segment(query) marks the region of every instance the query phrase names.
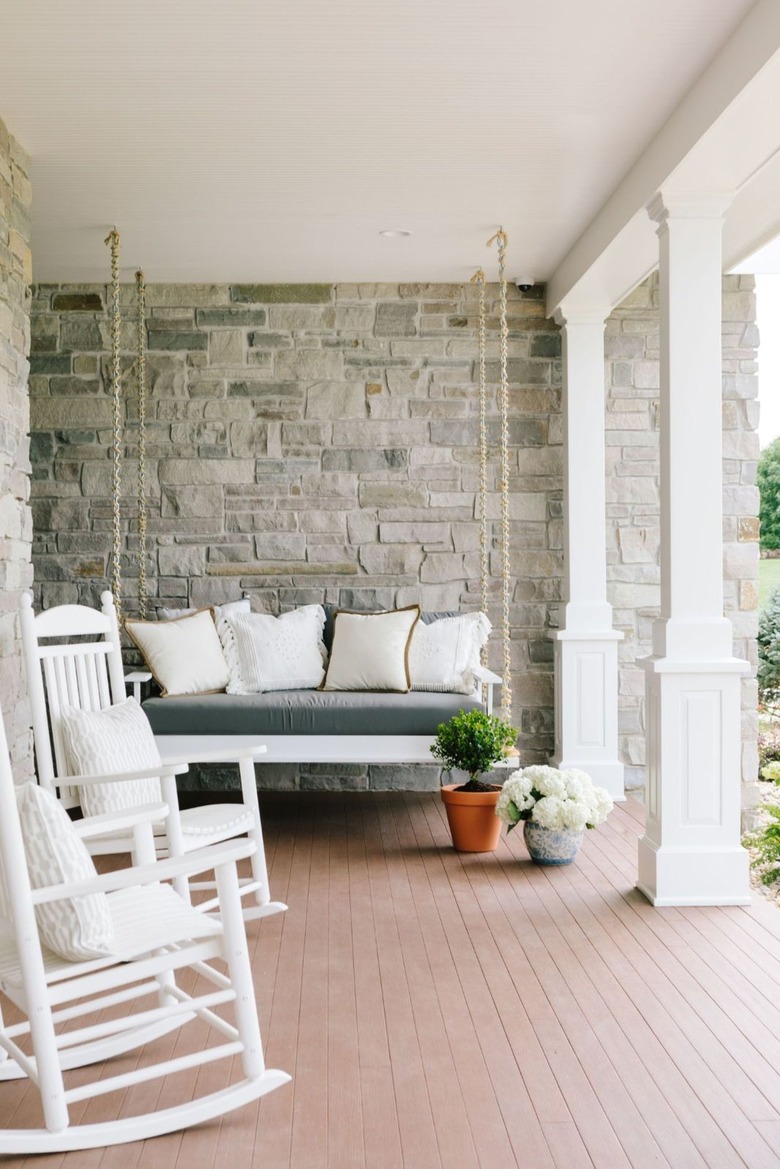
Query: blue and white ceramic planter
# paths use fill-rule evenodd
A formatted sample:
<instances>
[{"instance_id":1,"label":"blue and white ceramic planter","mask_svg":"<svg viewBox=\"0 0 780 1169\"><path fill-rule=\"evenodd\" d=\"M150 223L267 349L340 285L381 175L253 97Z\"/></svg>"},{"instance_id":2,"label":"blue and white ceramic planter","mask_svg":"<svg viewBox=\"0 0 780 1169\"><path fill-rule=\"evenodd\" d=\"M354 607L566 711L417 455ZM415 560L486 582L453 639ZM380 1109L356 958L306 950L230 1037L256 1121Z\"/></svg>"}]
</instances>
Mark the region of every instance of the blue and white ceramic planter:
<instances>
[{"instance_id":1,"label":"blue and white ceramic planter","mask_svg":"<svg viewBox=\"0 0 780 1169\"><path fill-rule=\"evenodd\" d=\"M577 832L564 829L553 829L547 828L531 820L525 820L524 825L524 840L529 853L534 862L545 865L567 865L575 860L584 836L584 831Z\"/></svg>"}]
</instances>

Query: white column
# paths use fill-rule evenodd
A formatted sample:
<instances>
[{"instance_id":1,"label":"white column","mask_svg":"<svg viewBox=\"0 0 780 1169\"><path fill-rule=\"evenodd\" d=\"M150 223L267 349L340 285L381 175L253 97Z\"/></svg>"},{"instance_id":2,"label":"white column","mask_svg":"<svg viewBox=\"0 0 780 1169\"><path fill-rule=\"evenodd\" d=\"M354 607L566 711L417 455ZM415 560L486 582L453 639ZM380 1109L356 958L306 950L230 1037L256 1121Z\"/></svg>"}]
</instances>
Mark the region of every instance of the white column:
<instances>
[{"instance_id":1,"label":"white column","mask_svg":"<svg viewBox=\"0 0 780 1169\"><path fill-rule=\"evenodd\" d=\"M644 662L646 677L648 785L646 831L639 844L639 889L656 905L729 905L749 903L748 855L740 846L740 675L749 671L749 664L733 657L731 623L723 615L722 556L722 358L721 354L722 216L729 199L721 196L673 198L657 196L647 208L660 238L661 350L661 616L653 628L653 653Z\"/></svg>"},{"instance_id":2,"label":"white column","mask_svg":"<svg viewBox=\"0 0 780 1169\"><path fill-rule=\"evenodd\" d=\"M606 788L615 799L624 799L623 766L618 757L618 664L617 647L622 634L612 628L612 609L607 600L606 574L605 437L604 398L604 322L609 310L592 312L570 311L564 305L555 318L562 327L563 361L564 477L564 600L561 628L552 635L555 642L555 751L552 760L560 767L578 767L589 773L596 783Z\"/></svg>"}]
</instances>

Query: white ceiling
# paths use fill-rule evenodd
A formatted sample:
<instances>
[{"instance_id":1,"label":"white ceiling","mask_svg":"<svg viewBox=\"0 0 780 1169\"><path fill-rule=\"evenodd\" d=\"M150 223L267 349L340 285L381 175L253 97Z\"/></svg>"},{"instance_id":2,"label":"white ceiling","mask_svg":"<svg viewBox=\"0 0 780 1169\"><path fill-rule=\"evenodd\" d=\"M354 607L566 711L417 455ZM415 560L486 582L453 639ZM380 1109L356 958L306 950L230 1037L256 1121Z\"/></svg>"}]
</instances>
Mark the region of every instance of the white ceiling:
<instances>
[{"instance_id":1,"label":"white ceiling","mask_svg":"<svg viewBox=\"0 0 780 1169\"><path fill-rule=\"evenodd\" d=\"M548 278L637 157L750 8L753 0L491 0L263 0L109 0L3 0L0 4L0 115L32 156L35 278L46 281L104 280L108 261L102 240L113 222L121 228L127 271L140 264L153 281L462 281L490 257L483 244L500 222L510 234L510 274ZM402 227L414 232L410 239L383 240L380 229Z\"/></svg>"}]
</instances>

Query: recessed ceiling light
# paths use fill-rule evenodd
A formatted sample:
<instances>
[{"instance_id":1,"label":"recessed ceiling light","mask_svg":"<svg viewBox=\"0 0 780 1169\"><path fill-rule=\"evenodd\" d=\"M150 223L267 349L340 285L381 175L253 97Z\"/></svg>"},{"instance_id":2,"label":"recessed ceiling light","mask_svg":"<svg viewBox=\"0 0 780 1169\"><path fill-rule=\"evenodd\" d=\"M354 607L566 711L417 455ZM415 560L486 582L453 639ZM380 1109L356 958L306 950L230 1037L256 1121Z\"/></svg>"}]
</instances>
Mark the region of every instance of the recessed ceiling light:
<instances>
[{"instance_id":1,"label":"recessed ceiling light","mask_svg":"<svg viewBox=\"0 0 780 1169\"><path fill-rule=\"evenodd\" d=\"M379 232L380 236L387 238L403 238L411 236L412 232L406 229L384 229Z\"/></svg>"}]
</instances>

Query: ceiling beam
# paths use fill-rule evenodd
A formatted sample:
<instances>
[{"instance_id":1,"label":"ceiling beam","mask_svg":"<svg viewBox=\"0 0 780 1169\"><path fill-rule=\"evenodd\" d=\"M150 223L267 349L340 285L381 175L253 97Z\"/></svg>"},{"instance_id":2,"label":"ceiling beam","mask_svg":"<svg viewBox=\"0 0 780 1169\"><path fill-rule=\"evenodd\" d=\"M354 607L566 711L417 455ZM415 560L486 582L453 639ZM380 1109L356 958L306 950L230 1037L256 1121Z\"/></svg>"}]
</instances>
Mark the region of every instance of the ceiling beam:
<instances>
[{"instance_id":1,"label":"ceiling beam","mask_svg":"<svg viewBox=\"0 0 780 1169\"><path fill-rule=\"evenodd\" d=\"M654 227L644 209L657 191L733 191L737 196L732 214L738 212L742 196L780 148L780 123L775 116L780 85L780 4L775 0L758 0L748 14L613 192L547 283L547 308L550 316L564 303L585 307L593 302L617 304L657 265L657 243Z\"/></svg>"}]
</instances>

